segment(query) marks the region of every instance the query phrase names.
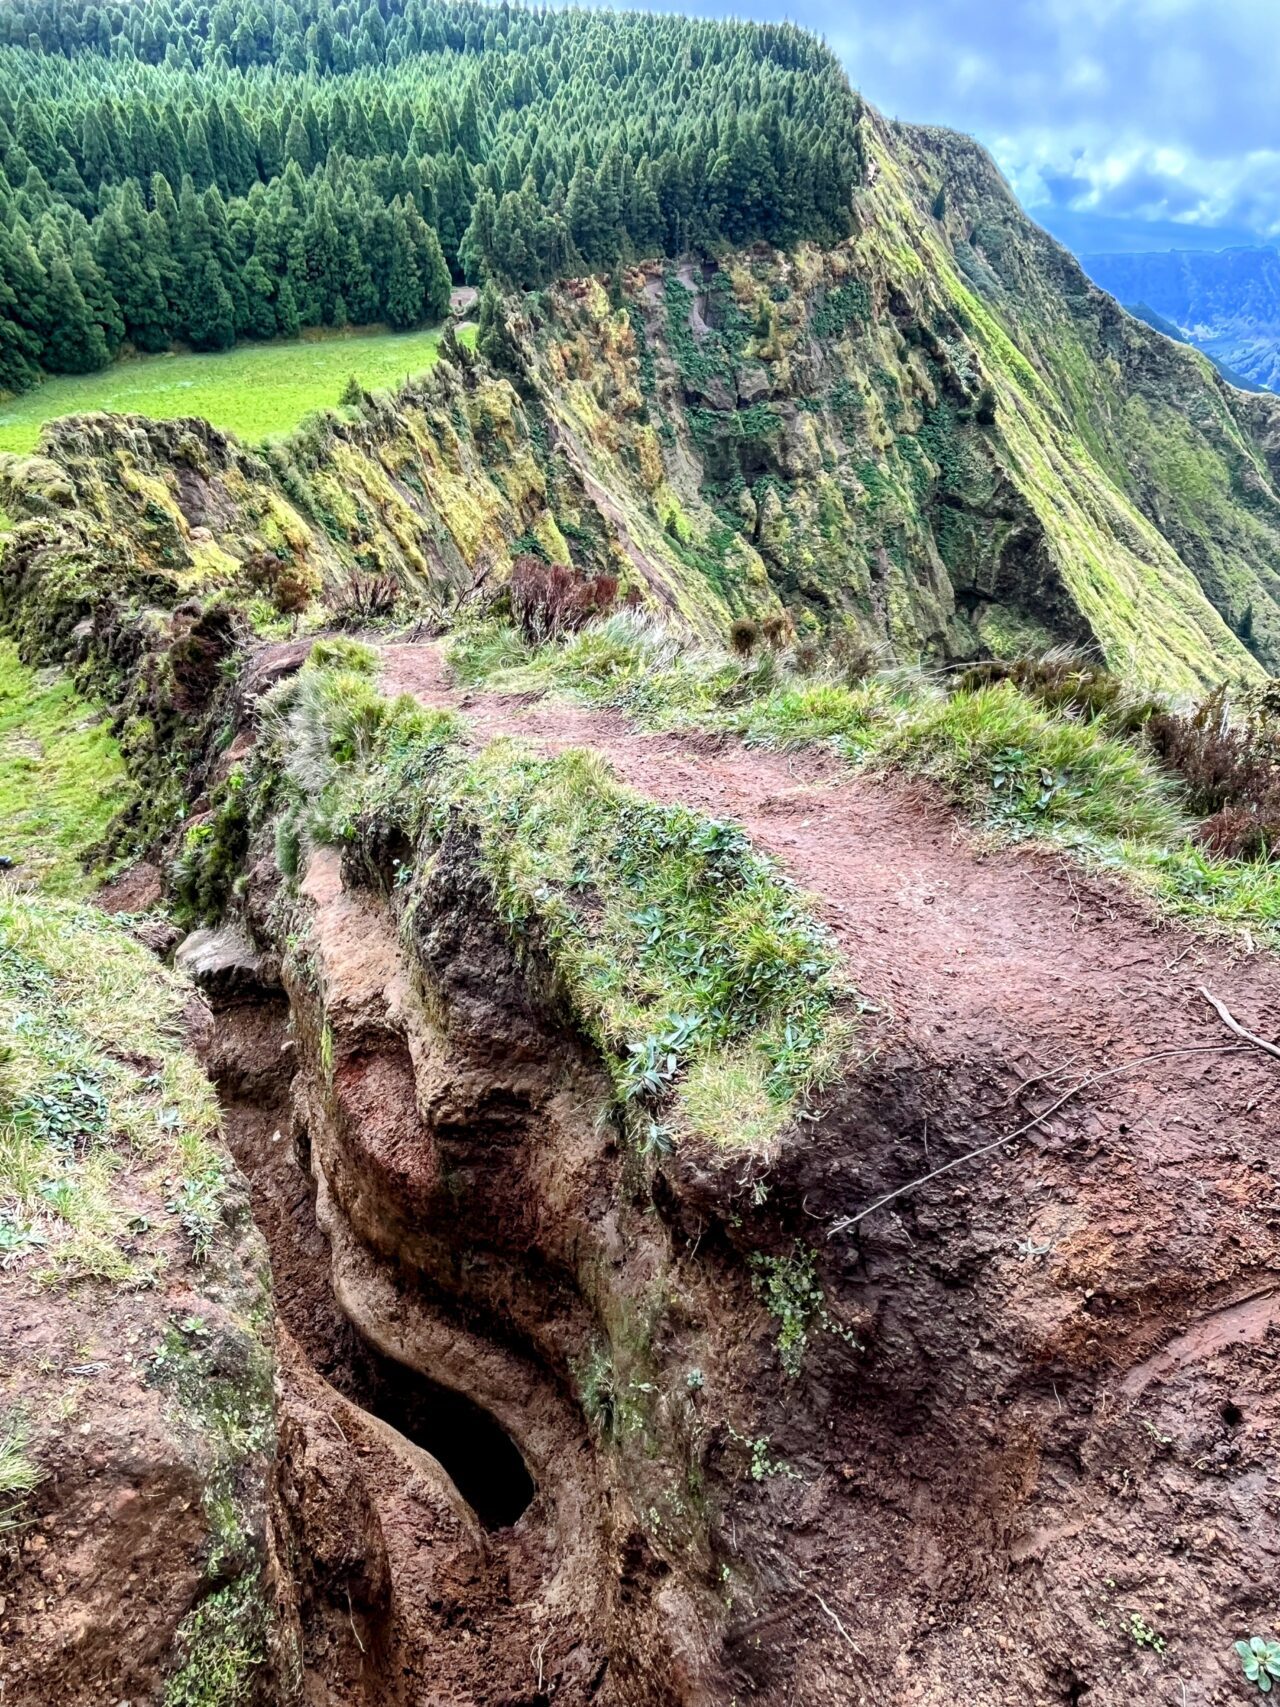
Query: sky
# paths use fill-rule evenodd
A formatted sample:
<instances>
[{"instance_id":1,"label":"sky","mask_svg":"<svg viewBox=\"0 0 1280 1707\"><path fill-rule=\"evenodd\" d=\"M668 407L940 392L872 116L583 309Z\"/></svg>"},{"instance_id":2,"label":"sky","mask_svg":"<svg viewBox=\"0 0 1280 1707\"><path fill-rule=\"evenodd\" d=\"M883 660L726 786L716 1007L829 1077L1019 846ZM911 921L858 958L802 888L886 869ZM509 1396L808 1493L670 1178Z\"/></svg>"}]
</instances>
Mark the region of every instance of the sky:
<instances>
[{"instance_id":1,"label":"sky","mask_svg":"<svg viewBox=\"0 0 1280 1707\"><path fill-rule=\"evenodd\" d=\"M673 9L775 18L788 16L825 37L865 96L888 116L967 130L990 148L1029 213L1077 252L1231 246L1280 242L1280 0L744 0L646 0Z\"/></svg>"},{"instance_id":2,"label":"sky","mask_svg":"<svg viewBox=\"0 0 1280 1707\"><path fill-rule=\"evenodd\" d=\"M1280 0L828 0L792 0L797 21L823 33L867 98L885 113L907 120L948 124L976 135L992 152L1030 214L1077 250L1226 246L1280 241Z\"/></svg>"}]
</instances>

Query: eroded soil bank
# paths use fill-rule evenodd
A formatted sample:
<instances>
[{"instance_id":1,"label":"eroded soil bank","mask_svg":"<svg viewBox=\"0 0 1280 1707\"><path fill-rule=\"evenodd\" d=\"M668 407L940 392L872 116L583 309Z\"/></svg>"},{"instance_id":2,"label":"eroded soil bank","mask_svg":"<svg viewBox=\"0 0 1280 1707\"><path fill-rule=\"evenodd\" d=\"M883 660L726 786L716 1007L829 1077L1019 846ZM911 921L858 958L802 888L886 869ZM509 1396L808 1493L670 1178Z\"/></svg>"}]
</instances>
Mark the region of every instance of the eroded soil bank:
<instances>
[{"instance_id":1,"label":"eroded soil bank","mask_svg":"<svg viewBox=\"0 0 1280 1707\"><path fill-rule=\"evenodd\" d=\"M219 993L214 979L214 1028L205 1041L206 1058L222 1099L228 1142L250 1183L253 1211L270 1247L280 1336L282 1385L280 1488L288 1544L286 1564L298 1589L306 1702L331 1704L489 1701L532 1705L547 1700L546 1630L539 1641L539 1625L554 1613L537 1598L550 1561L545 1507L516 1441L490 1413L460 1390L434 1383L411 1364L388 1356L345 1315L335 1295L334 1254L319 1223L307 1132L290 1094L296 1056L280 991L241 981L234 994ZM559 1699L588 1698L568 1689L573 1658L556 1679ZM592 1650L576 1670L603 1671L603 1655Z\"/></svg>"},{"instance_id":2,"label":"eroded soil bank","mask_svg":"<svg viewBox=\"0 0 1280 1707\"><path fill-rule=\"evenodd\" d=\"M799 1131L750 1161L691 1146L643 1164L620 1143L602 1076L527 957L504 937L465 834L448 836L412 913L398 912L393 876L316 853L292 898L267 858L252 867L240 925L204 946L201 978L218 1016L208 1059L272 1254L287 1370L283 1473L313 1701L676 1703L1128 1703L1136 1689L1173 1702L1230 1703L1243 1691L1231 1643L1273 1620L1277 1165L1280 1084L1273 1061L1227 1037L1195 991L1206 982L1263 1035L1280 1025L1270 968L1157 926L1135 901L1038 856L980 855L936 806L839 777L828 767L632 734L619 721L455 696L429 659L395 658L396 684L539 742L589 739L644 790L734 814L818 893L872 1012L865 1058ZM938 1164L1039 1115L1027 1136L832 1237L832 1224ZM788 1308L804 1338L798 1375L784 1368L760 1263L797 1283ZM477 1407L452 1434L429 1420L442 1388ZM453 1479L373 1413L452 1457ZM536 1491L520 1515L514 1463L507 1441ZM1049 1107L1084 1074L1095 1080L1054 1114ZM486 1450L494 1473L463 1494Z\"/></svg>"}]
</instances>

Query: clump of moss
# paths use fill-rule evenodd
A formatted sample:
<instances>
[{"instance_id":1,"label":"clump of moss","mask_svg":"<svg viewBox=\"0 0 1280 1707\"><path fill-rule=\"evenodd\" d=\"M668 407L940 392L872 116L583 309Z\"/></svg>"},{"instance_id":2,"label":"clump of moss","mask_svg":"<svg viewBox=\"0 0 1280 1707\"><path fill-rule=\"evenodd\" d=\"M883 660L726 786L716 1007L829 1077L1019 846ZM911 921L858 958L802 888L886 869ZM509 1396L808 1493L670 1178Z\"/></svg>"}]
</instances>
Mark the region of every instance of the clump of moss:
<instances>
[{"instance_id":1,"label":"clump of moss","mask_svg":"<svg viewBox=\"0 0 1280 1707\"><path fill-rule=\"evenodd\" d=\"M163 1707L240 1707L251 1699L254 1676L267 1657L268 1614L259 1572L240 1576L203 1599L183 1620L176 1635L179 1665L166 1684Z\"/></svg>"}]
</instances>

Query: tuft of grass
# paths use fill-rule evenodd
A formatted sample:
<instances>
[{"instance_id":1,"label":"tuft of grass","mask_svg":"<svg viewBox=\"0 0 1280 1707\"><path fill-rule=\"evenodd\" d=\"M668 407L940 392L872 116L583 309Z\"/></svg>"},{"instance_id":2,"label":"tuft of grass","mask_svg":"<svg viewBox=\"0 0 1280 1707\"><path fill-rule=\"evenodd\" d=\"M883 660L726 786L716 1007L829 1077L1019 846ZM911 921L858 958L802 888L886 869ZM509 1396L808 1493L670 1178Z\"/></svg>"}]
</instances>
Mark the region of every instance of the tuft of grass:
<instances>
[{"instance_id":1,"label":"tuft of grass","mask_svg":"<svg viewBox=\"0 0 1280 1707\"><path fill-rule=\"evenodd\" d=\"M624 711L649 727L715 729L738 734L749 744L770 747L823 746L858 768L892 770L929 779L985 831L1007 839L1036 839L1066 848L1087 864L1130 880L1168 911L1203 925L1251 931L1280 942L1280 861L1216 856L1196 841L1176 783L1129 724L1145 724L1151 705L1111 694L1100 715L1098 681L1064 667L970 673L966 685L951 686L902 670L873 675L853 686L832 673L802 674L786 656L764 651L748 661L683 638L651 616L623 610L563 642L532 649L495 624L459 634L449 657L460 678L499 690L552 693Z\"/></svg>"},{"instance_id":2,"label":"tuft of grass","mask_svg":"<svg viewBox=\"0 0 1280 1707\"><path fill-rule=\"evenodd\" d=\"M12 1412L0 1424L0 1538L20 1525L26 1496L40 1483L41 1475L37 1466L28 1455L29 1433L25 1417L21 1412Z\"/></svg>"},{"instance_id":3,"label":"tuft of grass","mask_svg":"<svg viewBox=\"0 0 1280 1707\"><path fill-rule=\"evenodd\" d=\"M1005 682L976 689L934 694L922 691L905 712L889 722L868 753L876 763L933 779L965 810L997 827L1021 831L1063 829L1088 835L1171 844L1185 836L1188 824L1176 808L1174 787L1132 744L1107 736L1098 726L1057 717Z\"/></svg>"},{"instance_id":4,"label":"tuft of grass","mask_svg":"<svg viewBox=\"0 0 1280 1707\"><path fill-rule=\"evenodd\" d=\"M37 883L47 892L70 895L85 893L89 885L82 864L84 852L100 842L130 791L126 769L106 720L76 694L67 676L31 670L21 663L13 643L0 640L0 852L15 863L23 879Z\"/></svg>"},{"instance_id":5,"label":"tuft of grass","mask_svg":"<svg viewBox=\"0 0 1280 1707\"><path fill-rule=\"evenodd\" d=\"M697 721L772 684L776 663L773 653L764 651L751 660L735 659L725 652L700 646L677 634L651 614L624 609L613 613L557 644L529 647L510 628L488 623L460 632L451 649L450 662L459 679L508 692L566 692L587 703L621 709L647 723L669 725Z\"/></svg>"},{"instance_id":6,"label":"tuft of grass","mask_svg":"<svg viewBox=\"0 0 1280 1707\"><path fill-rule=\"evenodd\" d=\"M598 755L575 750L546 760L499 741L470 763L461 777L460 799L480 824L482 854L505 918L517 932L536 925L583 1025L609 1062L622 1101L658 1107L672 1090L687 1126L726 1143L773 1136L792 1102L822 1073L839 994L834 947L797 893L736 826L644 800L621 787Z\"/></svg>"}]
</instances>

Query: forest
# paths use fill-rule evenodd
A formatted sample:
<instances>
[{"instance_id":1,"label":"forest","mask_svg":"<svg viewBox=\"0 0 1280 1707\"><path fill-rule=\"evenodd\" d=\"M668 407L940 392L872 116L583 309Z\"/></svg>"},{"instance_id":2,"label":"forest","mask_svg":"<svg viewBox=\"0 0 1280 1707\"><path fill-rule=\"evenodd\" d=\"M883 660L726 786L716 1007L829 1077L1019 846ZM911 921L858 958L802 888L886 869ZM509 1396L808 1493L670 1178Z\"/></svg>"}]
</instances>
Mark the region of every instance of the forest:
<instances>
[{"instance_id":1,"label":"forest","mask_svg":"<svg viewBox=\"0 0 1280 1707\"><path fill-rule=\"evenodd\" d=\"M304 327L383 323L402 329L441 317L455 280L535 289L563 276L660 254L713 253L718 246L837 239L849 233L851 193L864 172L860 103L831 52L796 27L528 9L469 0L255 0L247 6L179 1L18 0L0 11L0 389L21 391L47 373L93 372L124 350L225 349L238 340L292 336Z\"/></svg>"}]
</instances>

